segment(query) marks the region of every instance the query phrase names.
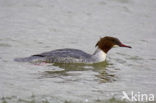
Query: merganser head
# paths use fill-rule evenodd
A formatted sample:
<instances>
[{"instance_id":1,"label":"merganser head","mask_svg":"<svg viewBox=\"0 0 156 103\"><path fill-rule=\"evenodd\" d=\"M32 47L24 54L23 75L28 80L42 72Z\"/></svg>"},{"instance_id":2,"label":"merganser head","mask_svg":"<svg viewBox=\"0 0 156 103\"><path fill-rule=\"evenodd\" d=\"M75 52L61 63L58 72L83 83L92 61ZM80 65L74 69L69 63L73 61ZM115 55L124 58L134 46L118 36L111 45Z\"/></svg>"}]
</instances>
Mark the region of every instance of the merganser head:
<instances>
[{"instance_id":1,"label":"merganser head","mask_svg":"<svg viewBox=\"0 0 156 103\"><path fill-rule=\"evenodd\" d=\"M97 42L96 46L98 46L98 48L102 50L106 53L113 47L116 46L122 47L133 48L130 46L128 46L121 43L120 40L114 37L111 37L107 36L102 38Z\"/></svg>"}]
</instances>

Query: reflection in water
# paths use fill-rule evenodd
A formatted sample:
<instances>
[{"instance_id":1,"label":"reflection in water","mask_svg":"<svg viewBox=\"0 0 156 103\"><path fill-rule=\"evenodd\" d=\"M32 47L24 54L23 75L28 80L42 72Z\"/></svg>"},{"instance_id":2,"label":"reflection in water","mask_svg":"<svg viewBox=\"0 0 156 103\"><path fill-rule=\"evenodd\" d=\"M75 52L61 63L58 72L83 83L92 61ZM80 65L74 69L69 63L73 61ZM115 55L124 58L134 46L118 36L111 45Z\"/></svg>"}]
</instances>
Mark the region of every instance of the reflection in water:
<instances>
[{"instance_id":1,"label":"reflection in water","mask_svg":"<svg viewBox=\"0 0 156 103\"><path fill-rule=\"evenodd\" d=\"M98 81L100 81L100 83L111 82L115 81L115 77L114 73L113 73L106 68L110 65L113 65L111 64L110 64L106 61L104 62L93 64L77 64L71 63L73 64L57 63L56 63L51 66L55 66L63 69L59 70L61 69L57 70L59 71L55 70L46 71L43 73L42 74L41 78L52 78L57 77L61 78L65 76L76 76L77 73L75 74L76 71L82 71L80 72L86 71L90 71L98 73L98 74L94 76L98 78ZM80 75L79 73L78 75Z\"/></svg>"}]
</instances>

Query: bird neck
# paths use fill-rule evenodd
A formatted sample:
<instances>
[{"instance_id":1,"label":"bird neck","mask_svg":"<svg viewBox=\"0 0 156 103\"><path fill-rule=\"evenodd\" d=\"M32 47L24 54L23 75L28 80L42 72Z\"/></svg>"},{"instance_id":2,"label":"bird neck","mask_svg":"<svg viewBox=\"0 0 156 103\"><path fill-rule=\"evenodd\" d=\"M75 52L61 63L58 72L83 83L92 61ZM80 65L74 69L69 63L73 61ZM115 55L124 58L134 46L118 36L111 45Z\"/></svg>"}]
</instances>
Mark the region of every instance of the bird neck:
<instances>
[{"instance_id":1,"label":"bird neck","mask_svg":"<svg viewBox=\"0 0 156 103\"><path fill-rule=\"evenodd\" d=\"M96 62L100 62L105 61L106 57L106 53L102 50L99 48L97 48L94 53L93 53L91 57L92 57L92 59Z\"/></svg>"}]
</instances>

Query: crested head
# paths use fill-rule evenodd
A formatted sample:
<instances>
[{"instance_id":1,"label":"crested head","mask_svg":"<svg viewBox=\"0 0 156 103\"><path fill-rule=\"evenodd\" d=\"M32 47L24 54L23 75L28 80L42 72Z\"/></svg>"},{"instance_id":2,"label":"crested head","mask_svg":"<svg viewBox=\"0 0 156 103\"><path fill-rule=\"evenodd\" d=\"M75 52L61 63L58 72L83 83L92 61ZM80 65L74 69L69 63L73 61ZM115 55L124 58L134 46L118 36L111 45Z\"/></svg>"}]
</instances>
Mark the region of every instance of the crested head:
<instances>
[{"instance_id":1,"label":"crested head","mask_svg":"<svg viewBox=\"0 0 156 103\"><path fill-rule=\"evenodd\" d=\"M103 50L106 54L113 46L117 46L116 45L120 47L124 47L131 48L130 46L125 45L121 43L119 39L114 37L107 36L102 38L97 42L96 46L100 49Z\"/></svg>"}]
</instances>

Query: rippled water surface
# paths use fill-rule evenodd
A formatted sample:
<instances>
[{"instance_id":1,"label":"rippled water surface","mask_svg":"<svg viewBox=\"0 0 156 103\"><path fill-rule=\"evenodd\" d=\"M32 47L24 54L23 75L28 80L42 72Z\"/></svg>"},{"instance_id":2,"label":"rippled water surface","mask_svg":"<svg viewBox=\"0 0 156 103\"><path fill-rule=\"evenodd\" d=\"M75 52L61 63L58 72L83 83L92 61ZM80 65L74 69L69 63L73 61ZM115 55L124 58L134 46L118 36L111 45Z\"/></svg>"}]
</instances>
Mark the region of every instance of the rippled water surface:
<instances>
[{"instance_id":1,"label":"rippled water surface","mask_svg":"<svg viewBox=\"0 0 156 103\"><path fill-rule=\"evenodd\" d=\"M156 95L156 26L156 0L78 0L0 0L0 102L7 103L83 103L88 102L90 103L121 102L122 91L126 91L129 95L130 91ZM19 63L14 61L14 58L19 57L26 57L35 54L51 50L62 48L73 48L80 49L89 53L93 53L95 49L95 45L99 38L107 35L116 37L126 44L132 46L132 49L122 48L113 48L107 55L107 59L105 62L91 65L79 64L41 64L37 65L29 63Z\"/></svg>"}]
</instances>

